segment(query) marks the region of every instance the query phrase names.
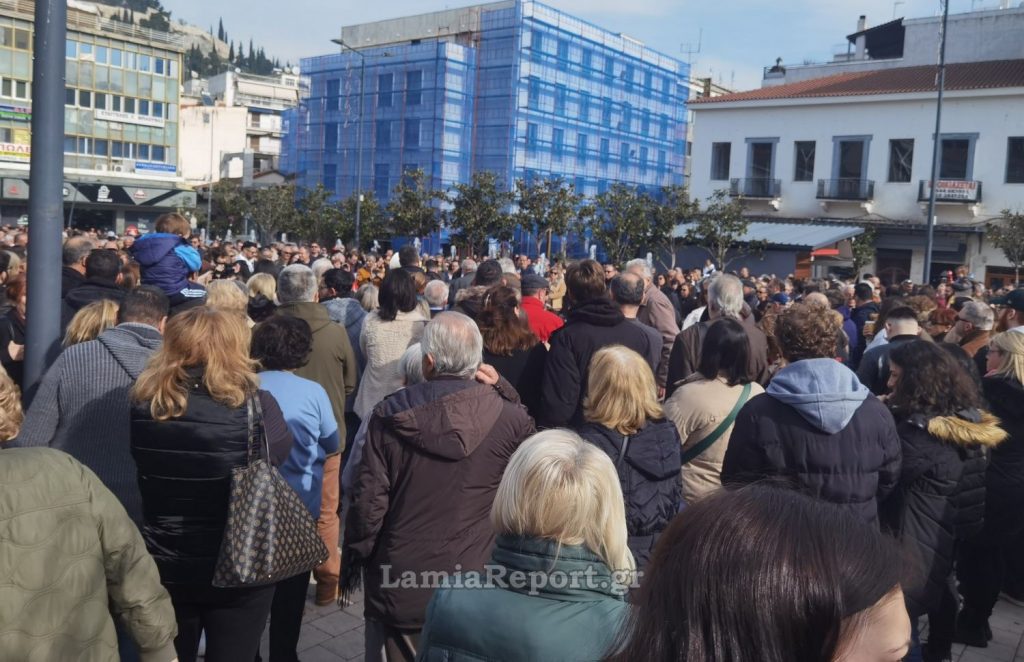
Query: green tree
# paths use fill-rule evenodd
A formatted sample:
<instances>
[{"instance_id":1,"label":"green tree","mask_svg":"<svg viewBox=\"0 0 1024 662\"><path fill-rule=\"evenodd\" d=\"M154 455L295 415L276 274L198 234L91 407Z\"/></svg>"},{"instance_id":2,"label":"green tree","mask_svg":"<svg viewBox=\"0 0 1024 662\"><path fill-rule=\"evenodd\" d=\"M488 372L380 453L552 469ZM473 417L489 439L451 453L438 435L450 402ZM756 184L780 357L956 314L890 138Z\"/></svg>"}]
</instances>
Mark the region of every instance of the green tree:
<instances>
[{"instance_id":1,"label":"green tree","mask_svg":"<svg viewBox=\"0 0 1024 662\"><path fill-rule=\"evenodd\" d=\"M451 207L447 214L449 224L456 232L457 239L467 247L469 254L482 254L488 238L492 238L502 241L508 241L513 237L515 226L515 218L507 210L515 195L499 189L497 176L494 172L482 171L473 174L471 182L456 185L448 193L447 200Z\"/></svg>"},{"instance_id":2,"label":"green tree","mask_svg":"<svg viewBox=\"0 0 1024 662\"><path fill-rule=\"evenodd\" d=\"M747 242L741 245L740 240L748 230L750 222L744 215L745 206L741 198L732 198L727 189L716 190L709 198L703 210L696 214L694 221L688 227L685 236L686 241L707 251L720 270L725 269L729 261L742 255L761 251L764 247L764 242Z\"/></svg>"},{"instance_id":3,"label":"green tree","mask_svg":"<svg viewBox=\"0 0 1024 662\"><path fill-rule=\"evenodd\" d=\"M394 236L402 236L423 239L440 229L441 215L434 203L445 199L445 192L431 188L429 179L422 169L417 169L404 173L391 195L386 210ZM379 238L368 234L364 229L362 237L371 241Z\"/></svg>"},{"instance_id":4,"label":"green tree","mask_svg":"<svg viewBox=\"0 0 1024 662\"><path fill-rule=\"evenodd\" d=\"M583 200L583 196L577 193L572 185L566 183L560 176L542 179L535 179L529 182L522 179L516 180L516 199L518 210L514 216L519 226L532 228L535 234L536 254L541 255L543 242L552 235L563 235L567 233Z\"/></svg>"},{"instance_id":5,"label":"green tree","mask_svg":"<svg viewBox=\"0 0 1024 662\"><path fill-rule=\"evenodd\" d=\"M700 207L699 202L692 200L686 187L681 185L671 185L662 189L662 198L660 203L656 205L654 212L654 220L649 247L669 257L669 267L674 268L676 264L676 254L673 235L676 227L694 219L699 212Z\"/></svg>"},{"instance_id":6,"label":"green tree","mask_svg":"<svg viewBox=\"0 0 1024 662\"><path fill-rule=\"evenodd\" d=\"M247 198L250 202L249 216L265 237L276 239L280 233L292 231L297 225L298 218L295 201L296 191L294 184L284 184L279 186L260 187L247 192Z\"/></svg>"},{"instance_id":7,"label":"green tree","mask_svg":"<svg viewBox=\"0 0 1024 662\"><path fill-rule=\"evenodd\" d=\"M212 216L210 224L210 231L213 236L225 236L228 230L236 230L242 226L242 221L250 212L251 204L238 184L228 180L221 180L214 184L212 190ZM207 210L205 205L200 205L197 211L200 224L205 227Z\"/></svg>"},{"instance_id":8,"label":"green tree","mask_svg":"<svg viewBox=\"0 0 1024 662\"><path fill-rule=\"evenodd\" d=\"M874 228L870 227L865 227L863 233L851 239L851 248L853 260L854 275L858 280L862 269L874 260L876 252L875 245L877 234Z\"/></svg>"},{"instance_id":9,"label":"green tree","mask_svg":"<svg viewBox=\"0 0 1024 662\"><path fill-rule=\"evenodd\" d=\"M297 217L295 232L304 239L312 241L317 241L326 246L333 245L336 239L340 238L342 229L341 216L341 210L339 206L331 202L332 192L319 183L315 187L303 189L298 196Z\"/></svg>"},{"instance_id":10,"label":"green tree","mask_svg":"<svg viewBox=\"0 0 1024 662\"><path fill-rule=\"evenodd\" d=\"M371 190L363 193L363 199L360 210L361 242L361 249L371 246L374 240L383 241L391 238L391 232L386 222L384 209ZM357 201L357 193L354 193L339 203L341 211L340 236L346 246L353 245L355 233L355 221Z\"/></svg>"},{"instance_id":11,"label":"green tree","mask_svg":"<svg viewBox=\"0 0 1024 662\"><path fill-rule=\"evenodd\" d=\"M620 264L639 252L640 248L649 246L656 233L652 229L657 222L655 216L656 204L649 196L626 184L616 183L595 198L595 219L591 226L591 237L602 246L610 261ZM578 229L583 230L582 224L578 224Z\"/></svg>"},{"instance_id":12,"label":"green tree","mask_svg":"<svg viewBox=\"0 0 1024 662\"><path fill-rule=\"evenodd\" d=\"M1019 275L1021 265L1024 264L1024 214L1004 209L1001 213L1001 217L987 226L986 237L991 241L993 245L1002 250L1007 260L1013 265L1015 274L1015 286L1019 286L1020 282Z\"/></svg>"}]
</instances>

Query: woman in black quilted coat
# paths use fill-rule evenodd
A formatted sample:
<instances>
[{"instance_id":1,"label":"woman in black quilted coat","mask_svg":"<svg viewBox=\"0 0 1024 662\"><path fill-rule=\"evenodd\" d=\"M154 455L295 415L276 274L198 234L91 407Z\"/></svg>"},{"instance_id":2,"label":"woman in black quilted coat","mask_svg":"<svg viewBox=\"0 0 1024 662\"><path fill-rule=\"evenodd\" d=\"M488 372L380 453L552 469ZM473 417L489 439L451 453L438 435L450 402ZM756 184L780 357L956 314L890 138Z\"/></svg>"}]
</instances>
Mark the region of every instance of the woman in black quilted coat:
<instances>
[{"instance_id":1,"label":"woman in black quilted coat","mask_svg":"<svg viewBox=\"0 0 1024 662\"><path fill-rule=\"evenodd\" d=\"M639 569L645 565L661 533L678 510L681 498L681 440L675 424L665 419L657 399L657 389L651 368L639 354L621 345L613 345L598 351L590 362L587 394L584 403L585 424L579 430L581 437L605 451L615 464L624 496L628 534L628 545Z\"/></svg>"},{"instance_id":2,"label":"woman in black quilted coat","mask_svg":"<svg viewBox=\"0 0 1024 662\"><path fill-rule=\"evenodd\" d=\"M1006 437L995 418L979 409L980 394L974 381L948 352L931 343L916 341L901 345L890 354L889 402L896 420L903 458L900 479L896 490L882 505L880 516L882 526L905 540L921 560L921 574L917 583L904 587L908 611L913 621L926 613L929 617L929 640L923 651L925 661L949 659L956 614L956 600L950 585L957 542L974 536L981 530L984 516L986 448L994 447Z\"/></svg>"}]
</instances>

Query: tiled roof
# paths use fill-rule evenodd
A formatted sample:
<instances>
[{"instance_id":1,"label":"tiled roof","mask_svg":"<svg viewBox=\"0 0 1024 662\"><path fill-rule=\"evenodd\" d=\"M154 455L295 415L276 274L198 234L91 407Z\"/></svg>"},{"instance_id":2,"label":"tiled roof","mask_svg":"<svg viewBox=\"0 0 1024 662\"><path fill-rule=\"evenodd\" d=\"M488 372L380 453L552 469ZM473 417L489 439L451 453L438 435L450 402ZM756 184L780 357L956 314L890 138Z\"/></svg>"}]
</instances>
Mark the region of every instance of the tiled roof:
<instances>
[{"instance_id":1,"label":"tiled roof","mask_svg":"<svg viewBox=\"0 0 1024 662\"><path fill-rule=\"evenodd\" d=\"M714 97L697 99L689 102L694 105L744 101L898 94L937 91L937 66L931 65L858 72L852 72ZM946 67L945 89L950 91L1024 87L1024 59L951 64Z\"/></svg>"}]
</instances>

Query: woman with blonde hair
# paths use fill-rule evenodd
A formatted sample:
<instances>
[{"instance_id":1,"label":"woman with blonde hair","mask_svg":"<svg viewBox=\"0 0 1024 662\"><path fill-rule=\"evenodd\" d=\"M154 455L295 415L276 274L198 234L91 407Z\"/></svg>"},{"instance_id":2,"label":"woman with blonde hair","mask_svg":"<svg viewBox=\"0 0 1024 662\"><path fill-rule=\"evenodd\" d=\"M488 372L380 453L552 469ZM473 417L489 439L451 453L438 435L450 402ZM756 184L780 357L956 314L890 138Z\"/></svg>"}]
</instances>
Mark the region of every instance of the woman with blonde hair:
<instances>
[{"instance_id":1,"label":"woman with blonde hair","mask_svg":"<svg viewBox=\"0 0 1024 662\"><path fill-rule=\"evenodd\" d=\"M273 316L278 304L277 295L277 279L269 273L257 273L250 277L247 282L249 299L247 305L248 316L255 322L259 323Z\"/></svg>"},{"instance_id":2,"label":"woman with blonde hair","mask_svg":"<svg viewBox=\"0 0 1024 662\"><path fill-rule=\"evenodd\" d=\"M21 401L21 394L20 390L3 368L0 366L0 445L15 438L20 431L24 416Z\"/></svg>"},{"instance_id":3,"label":"woman with blonde hair","mask_svg":"<svg viewBox=\"0 0 1024 662\"><path fill-rule=\"evenodd\" d=\"M68 325L62 345L66 348L70 346L95 339L106 329L116 326L119 303L109 299L102 299L86 305L77 312Z\"/></svg>"},{"instance_id":4,"label":"woman with blonde hair","mask_svg":"<svg viewBox=\"0 0 1024 662\"><path fill-rule=\"evenodd\" d=\"M984 648L988 641L988 620L999 595L1006 571L1006 552L1012 549L1015 541L1024 530L1024 510L1020 507L1024 500L1024 332L1006 331L991 338L988 348L986 373L982 380L983 395L993 415L998 418L1007 438L991 451L989 464L986 471L984 524L980 534L962 543L957 562L957 572L964 604L957 621L954 641Z\"/></svg>"},{"instance_id":5,"label":"woman with blonde hair","mask_svg":"<svg viewBox=\"0 0 1024 662\"><path fill-rule=\"evenodd\" d=\"M458 586L439 588L431 600L418 648L421 659L498 659L511 662L599 659L608 651L627 614L624 592L633 579L634 561L628 547L622 492L614 466L608 456L567 429L550 429L529 437L512 456L496 493L490 516L497 538L491 562L483 573L464 573Z\"/></svg>"},{"instance_id":6,"label":"woman with blonde hair","mask_svg":"<svg viewBox=\"0 0 1024 662\"><path fill-rule=\"evenodd\" d=\"M681 497L681 440L675 426L665 419L658 397L654 375L645 359L635 352L621 345L611 345L598 351L591 360L584 409L585 424L579 430L580 436L605 452L615 464L624 498L630 549L640 569L645 565L661 532L678 511Z\"/></svg>"},{"instance_id":7,"label":"woman with blonde hair","mask_svg":"<svg viewBox=\"0 0 1024 662\"><path fill-rule=\"evenodd\" d=\"M205 305L212 308L247 315L248 297L245 289L245 285L238 281L225 279L213 280L207 287L207 294Z\"/></svg>"},{"instance_id":8,"label":"woman with blonde hair","mask_svg":"<svg viewBox=\"0 0 1024 662\"><path fill-rule=\"evenodd\" d=\"M250 333L243 316L204 305L183 312L167 320L163 344L153 355L131 391L131 452L136 464L144 514L143 537L159 569L161 579L171 596L179 629L175 644L181 662L195 661L201 631L206 633L206 660L247 660L255 657L274 593L274 585L254 588L214 588L211 582L226 523L232 470L246 465L249 434L265 435L272 465L279 465L288 455L294 442L275 398L258 388L257 363L249 357Z\"/></svg>"}]
</instances>

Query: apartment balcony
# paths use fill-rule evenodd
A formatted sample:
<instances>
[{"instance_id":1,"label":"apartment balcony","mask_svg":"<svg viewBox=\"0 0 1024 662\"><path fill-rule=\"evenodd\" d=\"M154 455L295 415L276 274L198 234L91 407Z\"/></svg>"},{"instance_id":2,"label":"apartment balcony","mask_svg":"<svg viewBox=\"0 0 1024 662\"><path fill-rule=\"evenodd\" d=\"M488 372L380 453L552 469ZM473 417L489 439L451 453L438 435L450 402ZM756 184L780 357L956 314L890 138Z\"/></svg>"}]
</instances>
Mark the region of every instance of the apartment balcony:
<instances>
[{"instance_id":1,"label":"apartment balcony","mask_svg":"<svg viewBox=\"0 0 1024 662\"><path fill-rule=\"evenodd\" d=\"M866 201L874 198L874 181L856 178L841 178L839 179L818 179L817 199L822 200L845 201Z\"/></svg>"},{"instance_id":2,"label":"apartment balcony","mask_svg":"<svg viewBox=\"0 0 1024 662\"><path fill-rule=\"evenodd\" d=\"M954 203L975 204L982 201L982 182L971 180L936 180L936 202L943 203ZM931 180L920 180L918 202L929 202L931 191Z\"/></svg>"},{"instance_id":3,"label":"apartment balcony","mask_svg":"<svg viewBox=\"0 0 1024 662\"><path fill-rule=\"evenodd\" d=\"M740 197L766 199L773 199L778 198L781 194L781 180L777 179L763 178L745 178L743 179L731 179L730 184L730 195L734 197Z\"/></svg>"}]
</instances>

